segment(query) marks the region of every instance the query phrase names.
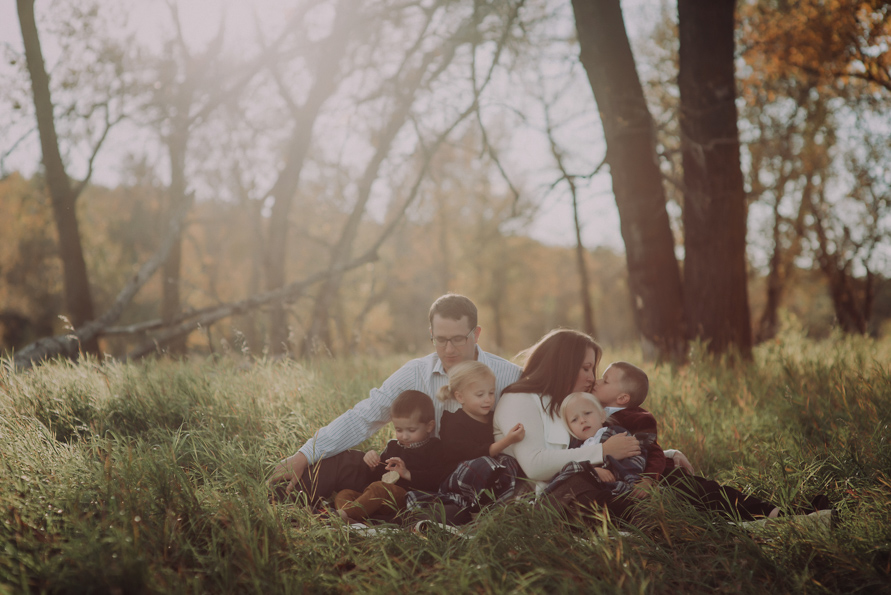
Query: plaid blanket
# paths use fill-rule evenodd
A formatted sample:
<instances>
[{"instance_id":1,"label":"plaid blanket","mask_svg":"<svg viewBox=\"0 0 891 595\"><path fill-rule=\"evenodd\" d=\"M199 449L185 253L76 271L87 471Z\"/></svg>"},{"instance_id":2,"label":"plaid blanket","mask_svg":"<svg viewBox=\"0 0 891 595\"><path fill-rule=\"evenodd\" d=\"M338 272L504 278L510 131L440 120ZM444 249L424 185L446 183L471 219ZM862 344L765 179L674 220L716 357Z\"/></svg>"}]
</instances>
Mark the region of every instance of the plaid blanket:
<instances>
[{"instance_id":1,"label":"plaid blanket","mask_svg":"<svg viewBox=\"0 0 891 595\"><path fill-rule=\"evenodd\" d=\"M518 477L523 477L523 473L515 458L503 454L496 457L486 456L462 462L457 468L441 485L438 493L433 494L415 491L409 491L406 500L408 510L416 510L423 506L436 503L453 504L472 511L477 511L488 503L504 501L514 495Z\"/></svg>"},{"instance_id":2,"label":"plaid blanket","mask_svg":"<svg viewBox=\"0 0 891 595\"><path fill-rule=\"evenodd\" d=\"M587 478L598 484L602 483L594 470L594 466L588 461L567 463L555 477L548 483L541 496L546 496L551 494L564 483L576 474L583 474Z\"/></svg>"}]
</instances>

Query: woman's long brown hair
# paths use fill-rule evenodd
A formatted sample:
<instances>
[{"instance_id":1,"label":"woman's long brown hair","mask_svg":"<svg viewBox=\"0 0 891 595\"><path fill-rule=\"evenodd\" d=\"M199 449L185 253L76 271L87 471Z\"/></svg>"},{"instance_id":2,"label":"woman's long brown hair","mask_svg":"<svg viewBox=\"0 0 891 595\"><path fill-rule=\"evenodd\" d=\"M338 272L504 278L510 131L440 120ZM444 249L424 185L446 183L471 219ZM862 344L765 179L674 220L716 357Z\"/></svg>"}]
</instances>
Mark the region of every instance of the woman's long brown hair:
<instances>
[{"instance_id":1,"label":"woman's long brown hair","mask_svg":"<svg viewBox=\"0 0 891 595\"><path fill-rule=\"evenodd\" d=\"M518 355L526 359L520 379L503 390L501 394L514 393L536 393L542 397L549 396L551 400L547 408L551 418L557 418L562 401L572 392L589 347L595 351L595 374L602 355L602 348L588 335L582 332L570 329L555 329L547 334L533 346Z\"/></svg>"}]
</instances>

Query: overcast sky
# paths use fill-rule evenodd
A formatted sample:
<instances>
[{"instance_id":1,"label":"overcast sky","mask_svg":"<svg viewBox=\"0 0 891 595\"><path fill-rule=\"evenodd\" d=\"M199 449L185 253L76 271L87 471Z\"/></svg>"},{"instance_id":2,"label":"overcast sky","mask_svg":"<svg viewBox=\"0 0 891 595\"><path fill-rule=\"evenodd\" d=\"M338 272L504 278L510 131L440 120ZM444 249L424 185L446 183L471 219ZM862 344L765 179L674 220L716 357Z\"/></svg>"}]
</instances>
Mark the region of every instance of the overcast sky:
<instances>
[{"instance_id":1,"label":"overcast sky","mask_svg":"<svg viewBox=\"0 0 891 595\"><path fill-rule=\"evenodd\" d=\"M580 190L582 218L584 222L583 237L587 247L607 246L622 252L623 246L619 229L619 222L608 173L604 172ZM512 143L503 156L508 173L522 179L524 189L542 197L555 178L550 168L552 161L549 148L542 137L530 130L517 130ZM602 159L601 135L590 89L584 80L584 71L578 66L576 73L580 83L573 86L574 102L568 109L591 112L579 125L575 136L564 134L560 141L566 142L569 153L577 152L577 173L582 173ZM541 212L530 230L532 236L545 243L567 245L574 243L570 200L564 185L559 185L547 193ZM221 3L217 0L186 0L180 3L186 38L198 40L212 34L217 20L208 17ZM647 16L657 13L661 0L624 0L623 7L631 37L638 37L649 25ZM21 49L21 38L14 0L4 0L0 5L0 42ZM101 153L96 165L95 182L110 185L117 184L120 151L106 149ZM137 23L144 42L153 39L152 9L165 10L159 1L138 3L139 8L131 15L131 23ZM40 158L35 138L5 162L6 170L17 169L31 172ZM52 64L54 59L51 40L42 39L48 64ZM6 153L14 139L1 139L0 152ZM565 7L567 26L571 27L571 9L567 0ZM236 16L241 4L234 2ZM50 5L43 4L38 1L38 10Z\"/></svg>"}]
</instances>

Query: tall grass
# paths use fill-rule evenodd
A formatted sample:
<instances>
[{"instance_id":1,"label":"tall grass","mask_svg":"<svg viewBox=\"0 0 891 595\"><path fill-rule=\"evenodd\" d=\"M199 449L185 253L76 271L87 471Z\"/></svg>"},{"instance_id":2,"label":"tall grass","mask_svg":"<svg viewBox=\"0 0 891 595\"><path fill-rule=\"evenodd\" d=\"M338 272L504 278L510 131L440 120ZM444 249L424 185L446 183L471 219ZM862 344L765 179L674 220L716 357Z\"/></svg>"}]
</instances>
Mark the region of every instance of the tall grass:
<instances>
[{"instance_id":1,"label":"tall grass","mask_svg":"<svg viewBox=\"0 0 891 595\"><path fill-rule=\"evenodd\" d=\"M580 592L635 593L891 592L891 433L891 343L837 336L815 344L794 329L787 329L776 342L759 347L751 364L711 360L696 346L688 366L649 368L652 392L646 404L660 419L660 443L683 450L702 473L784 506L802 505L818 493L826 493L839 509L839 523L831 533L791 523L778 523L756 532L692 511L665 493L649 500L640 527L621 527L601 516L585 524L568 524L553 513L518 501L480 514L467 538L434 529L422 534L402 530L368 537L314 516L299 506L269 503L265 479L276 460L295 451L318 428L365 396L406 358L268 362L222 358L188 362L156 361L134 364L59 361L19 374L6 362L0 375L0 592L94 593L501 592ZM382 446L388 436L384 430L361 447ZM639 359L635 353L607 354L608 359Z\"/></svg>"}]
</instances>

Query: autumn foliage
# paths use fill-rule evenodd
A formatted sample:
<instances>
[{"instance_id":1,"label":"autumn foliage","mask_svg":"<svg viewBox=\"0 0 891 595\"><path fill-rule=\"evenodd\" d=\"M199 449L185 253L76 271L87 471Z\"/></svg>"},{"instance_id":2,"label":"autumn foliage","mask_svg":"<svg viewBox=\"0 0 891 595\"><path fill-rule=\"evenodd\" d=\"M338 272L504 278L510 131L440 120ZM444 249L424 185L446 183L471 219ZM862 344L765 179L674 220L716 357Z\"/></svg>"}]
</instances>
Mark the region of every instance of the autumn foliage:
<instances>
[{"instance_id":1,"label":"autumn foliage","mask_svg":"<svg viewBox=\"0 0 891 595\"><path fill-rule=\"evenodd\" d=\"M887 50L891 38L891 5L881 0L862 1L856 0L770 0L740 2L738 7L741 26L738 35L745 55L751 67L751 80L791 75L811 78L820 85L838 89L856 81L863 81L891 92L891 53Z\"/></svg>"}]
</instances>

